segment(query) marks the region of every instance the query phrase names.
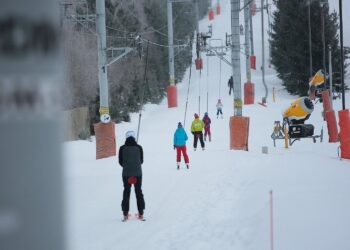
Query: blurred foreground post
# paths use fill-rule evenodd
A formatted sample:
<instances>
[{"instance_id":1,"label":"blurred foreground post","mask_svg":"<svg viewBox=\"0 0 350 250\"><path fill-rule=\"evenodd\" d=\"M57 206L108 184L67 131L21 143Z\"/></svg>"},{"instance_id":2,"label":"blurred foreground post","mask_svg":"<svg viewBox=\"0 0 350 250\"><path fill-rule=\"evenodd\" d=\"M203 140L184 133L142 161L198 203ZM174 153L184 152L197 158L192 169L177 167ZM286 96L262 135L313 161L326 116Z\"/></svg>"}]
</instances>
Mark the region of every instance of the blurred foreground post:
<instances>
[{"instance_id":1,"label":"blurred foreground post","mask_svg":"<svg viewBox=\"0 0 350 250\"><path fill-rule=\"evenodd\" d=\"M58 112L60 108L59 97L59 83L62 82L60 71L61 64L60 60L58 31L59 19L59 5L57 1L51 0L13 0L1 5L0 12L0 131L1 135L0 150L0 249L13 250L25 249L30 250L60 250L65 249L63 229L63 210L61 136Z\"/></svg>"}]
</instances>

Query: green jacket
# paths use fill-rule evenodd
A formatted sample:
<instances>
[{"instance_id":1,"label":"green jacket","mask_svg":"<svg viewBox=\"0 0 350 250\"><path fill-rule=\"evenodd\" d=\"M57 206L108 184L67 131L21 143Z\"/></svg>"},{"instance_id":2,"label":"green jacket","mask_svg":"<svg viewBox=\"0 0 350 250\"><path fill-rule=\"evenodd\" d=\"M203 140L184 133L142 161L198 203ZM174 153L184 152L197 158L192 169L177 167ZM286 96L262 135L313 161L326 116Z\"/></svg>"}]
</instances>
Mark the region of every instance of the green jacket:
<instances>
[{"instance_id":1,"label":"green jacket","mask_svg":"<svg viewBox=\"0 0 350 250\"><path fill-rule=\"evenodd\" d=\"M203 129L205 125L203 121L201 119L197 118L192 122L191 128L191 132L201 132Z\"/></svg>"}]
</instances>

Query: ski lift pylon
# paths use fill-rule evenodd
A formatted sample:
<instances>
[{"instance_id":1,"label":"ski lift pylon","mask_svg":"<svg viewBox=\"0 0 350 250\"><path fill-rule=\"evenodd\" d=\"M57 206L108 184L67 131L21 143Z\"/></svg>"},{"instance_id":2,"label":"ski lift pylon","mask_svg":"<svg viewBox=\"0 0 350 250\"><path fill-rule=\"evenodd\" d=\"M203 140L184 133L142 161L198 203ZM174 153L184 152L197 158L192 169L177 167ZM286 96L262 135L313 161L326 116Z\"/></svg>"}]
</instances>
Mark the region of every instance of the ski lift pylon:
<instances>
[{"instance_id":1,"label":"ski lift pylon","mask_svg":"<svg viewBox=\"0 0 350 250\"><path fill-rule=\"evenodd\" d=\"M209 10L209 21L213 20L214 18L214 12L212 8Z\"/></svg>"},{"instance_id":2,"label":"ski lift pylon","mask_svg":"<svg viewBox=\"0 0 350 250\"><path fill-rule=\"evenodd\" d=\"M244 84L244 103L245 105L254 104L254 99L255 93L254 84L249 82L248 84L248 82Z\"/></svg>"},{"instance_id":3,"label":"ski lift pylon","mask_svg":"<svg viewBox=\"0 0 350 250\"><path fill-rule=\"evenodd\" d=\"M254 70L256 70L256 59L255 55L251 55L250 58L250 68Z\"/></svg>"},{"instance_id":4,"label":"ski lift pylon","mask_svg":"<svg viewBox=\"0 0 350 250\"><path fill-rule=\"evenodd\" d=\"M216 14L219 15L220 15L221 11L221 8L219 4L216 6Z\"/></svg>"},{"instance_id":5,"label":"ski lift pylon","mask_svg":"<svg viewBox=\"0 0 350 250\"><path fill-rule=\"evenodd\" d=\"M196 70L200 70L203 69L203 63L202 58L196 58L195 60Z\"/></svg>"}]
</instances>

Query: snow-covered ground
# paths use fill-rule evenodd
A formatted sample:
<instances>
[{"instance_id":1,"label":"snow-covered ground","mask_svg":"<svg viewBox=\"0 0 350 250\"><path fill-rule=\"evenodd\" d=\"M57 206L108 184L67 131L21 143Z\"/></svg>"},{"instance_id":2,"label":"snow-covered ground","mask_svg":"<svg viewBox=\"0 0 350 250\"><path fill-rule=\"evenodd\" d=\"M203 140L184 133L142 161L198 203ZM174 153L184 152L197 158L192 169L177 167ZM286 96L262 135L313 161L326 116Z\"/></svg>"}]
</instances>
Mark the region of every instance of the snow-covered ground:
<instances>
[{"instance_id":1,"label":"snow-covered ground","mask_svg":"<svg viewBox=\"0 0 350 250\"><path fill-rule=\"evenodd\" d=\"M227 80L232 70L222 62L221 98L224 105L224 119L215 119L215 106L219 91L219 58L209 57L209 73L207 74L207 59L203 54L204 68L201 77L193 65L189 96L188 109L185 128L190 138L187 144L190 160L190 169L176 169L172 138L178 122L184 120L187 89L189 85L189 69L182 83L178 84L178 108L168 109L166 99L159 105L146 105L143 112L139 142L144 148L143 188L146 204L145 216L148 221L142 222L133 219L122 224L121 200L123 188L121 176L122 169L117 162L117 156L95 161L95 142L77 141L64 144L67 229L68 249L73 250L132 250L136 249L155 250L173 249L178 250L234 249L238 250L259 249L270 249L270 221L269 192L273 190L274 214L274 239L275 249L292 250L349 250L348 230L350 226L350 161L337 158L338 143L328 144L327 127L321 116L322 106L318 103L308 122L315 125L317 135L323 126L325 132L324 141L315 143L310 140L302 140L286 150L283 141L279 141L275 148L270 137L275 120L281 120L281 113L296 98L287 94L282 88L272 69L268 69L266 79L270 91L267 108L257 104L264 94L260 70L252 72L256 92L255 105L243 106L243 114L250 117L249 140L249 151L229 151L229 117L233 115L232 96L228 95ZM201 95L201 116L206 110L206 96L208 91L209 95L208 111L212 121L212 142L206 144L206 150L193 152L190 125L194 113L198 111L198 100ZM230 33L230 1L221 1L222 13L213 20L213 37L225 39L225 32ZM116 124L117 148L124 143L126 130L137 129L138 115L133 113L131 123ZM258 70L261 62L260 14L254 17L255 43ZM131 213L137 213L135 194L131 194ZM201 31L206 31L209 21L203 20L200 24ZM242 56L242 84L245 80L245 65ZM272 102L271 89L276 88L276 102ZM334 104L335 110L339 110L342 104L337 100ZM262 154L262 146L268 146L268 154ZM347 31L349 22L344 22Z\"/></svg>"}]
</instances>

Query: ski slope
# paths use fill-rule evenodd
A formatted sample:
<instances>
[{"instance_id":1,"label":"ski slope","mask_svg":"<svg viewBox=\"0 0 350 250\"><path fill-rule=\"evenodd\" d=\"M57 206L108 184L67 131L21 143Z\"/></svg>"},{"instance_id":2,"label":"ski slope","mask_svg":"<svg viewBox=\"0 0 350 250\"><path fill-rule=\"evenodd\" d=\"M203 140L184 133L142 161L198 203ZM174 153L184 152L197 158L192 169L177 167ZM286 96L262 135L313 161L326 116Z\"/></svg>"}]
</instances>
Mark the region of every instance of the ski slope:
<instances>
[{"instance_id":1,"label":"ski slope","mask_svg":"<svg viewBox=\"0 0 350 250\"><path fill-rule=\"evenodd\" d=\"M243 115L250 117L249 142L249 151L229 151L229 119L233 114L233 97L228 95L227 81L231 73L230 67L222 63L221 97L223 104L224 119L215 119L215 105L219 95L219 58L209 57L209 71L206 57L203 53L204 69L200 75L193 65L190 86L188 69L182 82L178 84L178 108L168 109L166 99L159 105L146 104L143 111L139 141L144 150L143 179L143 190L146 204L145 217L147 221L143 222L132 219L125 223L121 222L122 213L121 206L123 187L121 175L122 169L118 164L117 156L95 161L95 141L78 141L64 143L67 243L69 250L166 250L203 250L212 249L229 250L270 249L269 191L274 191L274 249L293 250L343 250L350 249L348 230L350 226L350 161L339 160L337 156L338 143L332 144L328 143L327 127L321 116L322 107L319 102L307 123L315 124L315 135L324 129L324 141L315 144L310 140L302 140L286 150L283 141L279 141L275 148L270 137L275 120L281 120L281 113L297 97L288 95L282 88L272 69L267 69L266 80L270 92L266 108L258 104L264 94L260 70L252 71L252 80L255 84L255 105L243 106ZM201 118L206 110L206 96L208 92L208 113L212 120L212 142L207 142L205 151L193 151L190 127L194 113L198 112L199 96L201 100ZM190 88L185 129L190 138L187 144L190 161L190 170L186 169L183 161L181 170L176 170L175 152L173 148L173 134L179 121L184 122L187 87ZM230 33L230 1L221 1L222 13L213 20L213 37L225 39L225 32ZM116 125L117 149L124 143L126 130L137 130L138 114L132 114L131 122ZM254 17L255 53L257 57L257 70L261 65L261 48L260 13ZM135 196L132 190L130 202L132 214L137 213ZM242 85L245 80L245 62L241 56ZM200 22L200 31L206 31L209 23L206 19ZM272 102L271 87L276 88L276 102ZM338 99L334 104L335 110L340 110L341 104ZM268 154L261 154L262 146L268 146ZM245 43L242 35L240 43ZM266 42L266 56L268 47Z\"/></svg>"}]
</instances>

